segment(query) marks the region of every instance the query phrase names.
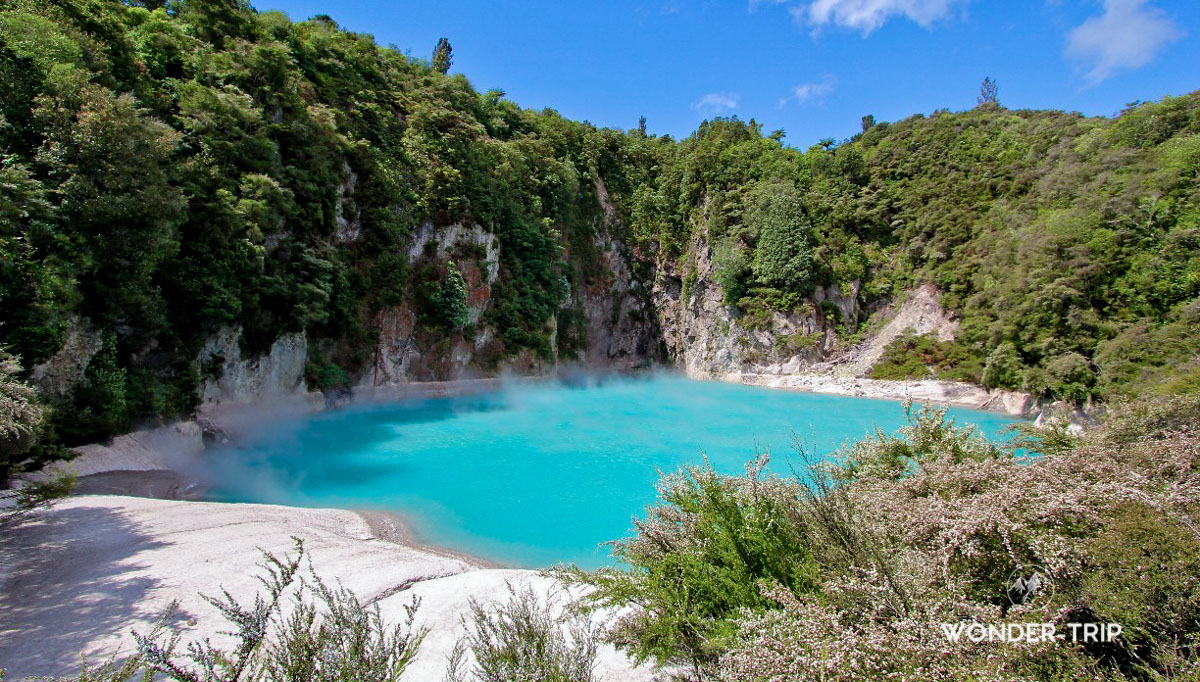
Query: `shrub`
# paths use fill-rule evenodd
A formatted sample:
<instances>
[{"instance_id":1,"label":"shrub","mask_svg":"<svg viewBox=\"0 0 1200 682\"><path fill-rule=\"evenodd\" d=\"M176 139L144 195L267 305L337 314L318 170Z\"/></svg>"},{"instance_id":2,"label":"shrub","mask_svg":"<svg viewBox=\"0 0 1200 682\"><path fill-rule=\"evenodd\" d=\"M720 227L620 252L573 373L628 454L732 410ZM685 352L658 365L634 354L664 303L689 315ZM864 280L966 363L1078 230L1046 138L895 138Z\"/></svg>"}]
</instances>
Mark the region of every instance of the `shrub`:
<instances>
[{"instance_id":1,"label":"shrub","mask_svg":"<svg viewBox=\"0 0 1200 682\"><path fill-rule=\"evenodd\" d=\"M528 586L518 589L508 584L508 602L489 608L474 600L470 601L471 616L463 621L469 632L457 642L451 653L446 682L593 682L600 632L587 615L566 606L558 616L552 603L542 599Z\"/></svg>"},{"instance_id":2,"label":"shrub","mask_svg":"<svg viewBox=\"0 0 1200 682\"><path fill-rule=\"evenodd\" d=\"M1172 519L1136 501L1116 506L1099 533L1086 541L1085 552L1089 568L1081 584L1081 600L1091 611L1122 624L1128 639L1145 649L1157 644L1173 649L1199 643L1184 639L1156 641L1165 634L1200 633L1200 557L1200 537L1180 519Z\"/></svg>"},{"instance_id":3,"label":"shrub","mask_svg":"<svg viewBox=\"0 0 1200 682\"><path fill-rule=\"evenodd\" d=\"M1077 401L1082 401L1091 396L1096 377L1087 358L1078 353L1071 352L1055 356L1045 363L1045 369L1050 381L1046 388L1054 395L1064 400Z\"/></svg>"},{"instance_id":4,"label":"shrub","mask_svg":"<svg viewBox=\"0 0 1200 682\"><path fill-rule=\"evenodd\" d=\"M939 379L949 381L962 381L976 383L980 381L981 369L975 351L964 344L954 341L941 341L932 335L907 332L889 344L870 372L871 378L893 380Z\"/></svg>"},{"instance_id":5,"label":"shrub","mask_svg":"<svg viewBox=\"0 0 1200 682\"><path fill-rule=\"evenodd\" d=\"M351 383L351 376L343 367L330 360L319 358L309 360L305 367L305 380L307 385L322 391L328 391L334 389L340 389L349 387Z\"/></svg>"},{"instance_id":6,"label":"shrub","mask_svg":"<svg viewBox=\"0 0 1200 682\"><path fill-rule=\"evenodd\" d=\"M310 568L308 578L299 576L305 548L299 539L295 539L296 553L280 558L264 552L262 583L267 593L258 595L251 606L240 605L227 591L220 597L204 598L232 625L236 644L229 650L216 647L209 641L188 643L184 657L177 654L181 634L164 632L165 624L146 635L133 633L138 645L140 663L148 673L178 682L339 682L350 680L366 682L397 682L418 649L426 631L411 628L420 602L415 600L407 609L407 621L389 628L382 620L378 606L366 607L348 589L326 585ZM291 592L291 609L283 608L284 596Z\"/></svg>"},{"instance_id":7,"label":"shrub","mask_svg":"<svg viewBox=\"0 0 1200 682\"><path fill-rule=\"evenodd\" d=\"M708 467L691 467L664 478L659 485L659 504L651 508L645 518L636 522L637 535L614 543L614 554L628 569L605 569L589 574L570 569L562 575L568 582L577 581L596 587L593 602L615 608L637 603L638 610L620 622L614 635L640 660L651 658L686 663L698 671L710 669L736 629L731 618L742 608L764 609L769 603L755 585L759 579L773 579L801 593L813 588L816 569L803 527L796 522L794 504L797 486L774 477L760 477L767 460L763 457L755 461L745 478L721 476Z\"/></svg>"},{"instance_id":8,"label":"shrub","mask_svg":"<svg viewBox=\"0 0 1200 682\"><path fill-rule=\"evenodd\" d=\"M745 523L723 503L711 507L725 523L706 524L680 499L669 497L636 527L639 535L616 545L632 568L622 573L607 569L581 579L595 586L600 604L633 603L635 609L609 635L636 655L654 655L662 662L690 663L689 678L740 682L801 679L1022 680L1105 679L1195 679L1200 673L1200 596L1194 576L1199 569L1200 440L1194 430L1200 410L1200 395L1117 406L1107 424L1077 439L1054 432L1008 445L991 443L974 429L957 427L941 408L908 409L909 423L897 435L878 433L847 446L829 464L810 466L798 480L717 477L721 490L746 490L768 481L783 490L766 526ZM1119 622L1131 628L1127 637L1104 645L1060 642L1015 646L948 640L942 623L992 623L1066 622ZM749 556L778 556L802 569L806 580L786 584L784 566L739 575L743 585L755 584L757 600L732 585L721 587L740 604L735 609L695 610L712 588L712 573L680 570L726 543L727 532ZM1051 600L1014 606L1008 602L1008 578L1015 568L1033 564L1046 568L1058 587ZM1012 446L1045 447L1036 459L1015 458ZM705 634L686 647L688 628ZM760 548L799 547L782 555Z\"/></svg>"},{"instance_id":9,"label":"shrub","mask_svg":"<svg viewBox=\"0 0 1200 682\"><path fill-rule=\"evenodd\" d=\"M68 445L76 445L94 441L124 430L128 422L127 397L127 370L119 364L117 354L117 340L114 332L106 331L103 335L103 345L88 363L82 379L73 389L70 396L68 409L57 410L54 414L56 431Z\"/></svg>"},{"instance_id":10,"label":"shrub","mask_svg":"<svg viewBox=\"0 0 1200 682\"><path fill-rule=\"evenodd\" d=\"M42 423L45 412L39 403L36 389L20 379L21 367L17 358L0 347L0 485L6 480L10 469L15 463L16 458L29 449Z\"/></svg>"}]
</instances>

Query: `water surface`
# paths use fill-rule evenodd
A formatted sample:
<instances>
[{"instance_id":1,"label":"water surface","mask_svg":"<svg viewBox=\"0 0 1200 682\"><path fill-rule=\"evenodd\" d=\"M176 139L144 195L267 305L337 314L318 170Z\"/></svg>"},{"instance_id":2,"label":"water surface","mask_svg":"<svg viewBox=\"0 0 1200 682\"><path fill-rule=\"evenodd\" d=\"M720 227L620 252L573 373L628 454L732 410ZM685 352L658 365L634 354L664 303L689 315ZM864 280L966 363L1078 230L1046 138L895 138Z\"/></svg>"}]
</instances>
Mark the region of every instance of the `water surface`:
<instances>
[{"instance_id":1,"label":"water surface","mask_svg":"<svg viewBox=\"0 0 1200 682\"><path fill-rule=\"evenodd\" d=\"M270 423L251 435L242 446L214 453L217 499L305 506L375 509L403 514L421 540L517 567L543 567L567 560L589 568L612 562L601 542L629 535L630 520L653 501L657 473L708 460L721 473L740 473L757 448L771 451L771 471L786 475L801 466L791 448L793 431L817 454L826 454L877 427L890 433L905 423L899 402L786 391L661 376L647 379L612 379L571 386L557 382L514 386L506 390L466 396L365 405ZM976 424L992 437L1013 420L999 414L955 408L949 411L958 423Z\"/></svg>"}]
</instances>

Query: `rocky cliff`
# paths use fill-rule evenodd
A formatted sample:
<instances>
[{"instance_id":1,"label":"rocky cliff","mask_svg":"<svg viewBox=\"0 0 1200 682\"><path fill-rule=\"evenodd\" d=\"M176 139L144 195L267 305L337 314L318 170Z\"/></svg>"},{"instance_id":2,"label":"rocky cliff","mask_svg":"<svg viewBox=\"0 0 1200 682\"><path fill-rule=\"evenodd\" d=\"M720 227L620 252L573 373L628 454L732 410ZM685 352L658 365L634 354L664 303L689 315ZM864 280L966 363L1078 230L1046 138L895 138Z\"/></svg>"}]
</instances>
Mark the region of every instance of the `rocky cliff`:
<instances>
[{"instance_id":1,"label":"rocky cliff","mask_svg":"<svg viewBox=\"0 0 1200 682\"><path fill-rule=\"evenodd\" d=\"M497 353L499 334L488 316L501 273L501 241L483 225L422 225L401 245L408 263L457 270L466 288L466 325L450 330L423 321L410 296L377 311L369 322L376 343L350 378L354 390L394 387L415 382L450 381L502 375L537 376L574 367L589 371L623 371L653 367L677 368L689 376L795 388L893 397L905 387L864 388L861 382L822 388L806 377L865 378L889 342L909 330L950 340L958 332L957 320L940 305L938 291L931 285L920 286L894 305L863 306L858 283L818 287L807 300L790 311L745 310L726 304L715 276L712 248L702 236L693 237L683 255L669 259L638 254L623 238L626 230L602 180L595 180L595 193L600 209L587 242L564 247L564 261L572 276L571 292L554 317L543 321L552 346L549 355ZM224 327L206 341L197 358L203 377L200 388L201 412L213 413L249 403L290 401L313 409L325 403L304 381L312 350L303 333L283 334L262 355L245 356L237 327ZM100 341L84 322L75 321L59 354L34 370L33 377L48 393L61 394L83 374ZM940 387L919 391L925 397L966 404L987 403L1017 414L1029 410L1024 402L963 387ZM354 240L353 175L349 173L339 190L346 240ZM870 316L874 330L858 345L845 345L838 332L856 328Z\"/></svg>"},{"instance_id":2,"label":"rocky cliff","mask_svg":"<svg viewBox=\"0 0 1200 682\"><path fill-rule=\"evenodd\" d=\"M682 266L668 261L660 262L653 290L653 298L668 352L673 364L691 376L701 378L724 378L728 375L759 371L769 366L786 367L786 371L798 372L817 362L837 346L832 321L815 306L807 306L798 312L786 313L772 311L757 315L739 314L735 307L724 304L719 285L715 282L711 248L703 239L694 238ZM853 315L858 308L855 303L850 309Z\"/></svg>"}]
</instances>

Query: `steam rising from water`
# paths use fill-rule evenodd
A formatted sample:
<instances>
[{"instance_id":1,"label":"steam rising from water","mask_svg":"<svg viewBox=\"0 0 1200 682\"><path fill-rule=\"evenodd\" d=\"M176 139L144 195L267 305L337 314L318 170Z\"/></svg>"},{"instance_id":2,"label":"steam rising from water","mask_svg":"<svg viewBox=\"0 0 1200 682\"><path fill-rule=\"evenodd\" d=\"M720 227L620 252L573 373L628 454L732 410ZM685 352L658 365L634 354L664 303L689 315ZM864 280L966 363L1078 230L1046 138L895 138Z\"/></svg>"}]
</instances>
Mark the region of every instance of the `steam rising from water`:
<instances>
[{"instance_id":1,"label":"steam rising from water","mask_svg":"<svg viewBox=\"0 0 1200 682\"><path fill-rule=\"evenodd\" d=\"M657 472L703 462L705 455L717 471L739 474L758 446L772 452L771 470L786 476L792 470L791 435L794 430L818 453L830 453L847 439L860 437L876 425L890 432L904 423L903 407L897 402L781 391L660 375L640 378L577 376L562 382L495 382L487 391L458 396L362 402L334 411L261 420L241 433L237 447L221 448L207 456L216 496L226 500L382 510L402 514L425 541L517 566L543 566L568 560L591 568L611 561L598 544L627 535L633 518L653 501ZM950 412L961 422L977 423L992 437L1011 420L995 414L957 409Z\"/></svg>"}]
</instances>

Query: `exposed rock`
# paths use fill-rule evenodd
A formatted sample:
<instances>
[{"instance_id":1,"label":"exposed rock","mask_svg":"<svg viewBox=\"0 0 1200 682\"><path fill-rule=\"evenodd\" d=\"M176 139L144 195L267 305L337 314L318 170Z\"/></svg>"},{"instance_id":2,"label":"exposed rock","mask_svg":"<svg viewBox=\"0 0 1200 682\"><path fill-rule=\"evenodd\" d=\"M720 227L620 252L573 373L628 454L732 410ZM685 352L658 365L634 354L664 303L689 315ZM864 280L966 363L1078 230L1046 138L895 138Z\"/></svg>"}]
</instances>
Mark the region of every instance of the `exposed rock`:
<instances>
[{"instance_id":1,"label":"exposed rock","mask_svg":"<svg viewBox=\"0 0 1200 682\"><path fill-rule=\"evenodd\" d=\"M193 457L203 451L204 447L202 428L194 421L184 421L156 428L137 431L113 438L108 444L93 444L72 448L78 454L74 459L57 465L81 476L116 470L131 471L163 470L172 469L183 459Z\"/></svg>"},{"instance_id":2,"label":"exposed rock","mask_svg":"<svg viewBox=\"0 0 1200 682\"><path fill-rule=\"evenodd\" d=\"M307 342L303 333L285 334L277 339L265 355L249 358L243 357L239 341L240 329L224 328L204 345L198 357L202 367L215 363L219 365L219 377L205 380L201 390L201 400L211 408L222 404L244 404L274 401L278 399L305 395L303 379L307 355Z\"/></svg>"},{"instance_id":3,"label":"exposed rock","mask_svg":"<svg viewBox=\"0 0 1200 682\"><path fill-rule=\"evenodd\" d=\"M335 209L335 218L336 228L334 238L338 243L347 243L357 241L361 235L361 213L353 197L358 179L357 175L346 161L342 163L343 179L338 185L336 189L338 196Z\"/></svg>"},{"instance_id":4,"label":"exposed rock","mask_svg":"<svg viewBox=\"0 0 1200 682\"><path fill-rule=\"evenodd\" d=\"M837 310L842 322L848 327L853 328L857 325L860 315L858 296L861 285L859 281L855 280L848 285L847 290L836 284L816 288L813 297L813 301L818 304L827 303L831 305Z\"/></svg>"},{"instance_id":5,"label":"exposed rock","mask_svg":"<svg viewBox=\"0 0 1200 682\"><path fill-rule=\"evenodd\" d=\"M1037 401L1030 395L1024 392L996 389L991 391L991 399L980 408L1002 411L1012 416L1029 416L1037 410Z\"/></svg>"},{"instance_id":6,"label":"exposed rock","mask_svg":"<svg viewBox=\"0 0 1200 682\"><path fill-rule=\"evenodd\" d=\"M663 358L655 313L648 301L647 291L633 277L630 266L630 258L619 243L606 234L598 233L594 238L594 244L599 254L602 274L581 286L575 301L583 309L586 338L586 345L581 357L588 368L625 370L644 367ZM607 193L602 193L602 204L607 198ZM597 181L598 190L602 190L603 184ZM613 208L609 205L605 212Z\"/></svg>"},{"instance_id":7,"label":"exposed rock","mask_svg":"<svg viewBox=\"0 0 1200 682\"><path fill-rule=\"evenodd\" d=\"M446 258L457 247L475 245L483 247L486 276L485 280L489 285L495 282L499 275L499 239L479 225L465 226L458 224L442 227L437 227L427 222L418 228L406 250L410 260L415 260L421 256L430 242L435 240L437 245L435 253L437 258Z\"/></svg>"},{"instance_id":8,"label":"exposed rock","mask_svg":"<svg viewBox=\"0 0 1200 682\"><path fill-rule=\"evenodd\" d=\"M618 212L612 202L610 196L603 178L598 175L595 179L594 186L597 196L598 202L604 215L606 225L616 225L619 221Z\"/></svg>"},{"instance_id":9,"label":"exposed rock","mask_svg":"<svg viewBox=\"0 0 1200 682\"><path fill-rule=\"evenodd\" d=\"M467 293L468 323L472 325L478 325L491 300L491 284L496 280L489 264L487 271L481 269L476 262L467 261L456 265L463 277Z\"/></svg>"},{"instance_id":10,"label":"exposed rock","mask_svg":"<svg viewBox=\"0 0 1200 682\"><path fill-rule=\"evenodd\" d=\"M379 333L376 352L359 378L358 387L373 387L418 381L445 381L468 378L477 352L482 346L465 338L460 331L446 332L434 329L424 329L419 326L415 313L406 304L385 309L376 315L374 324Z\"/></svg>"},{"instance_id":11,"label":"exposed rock","mask_svg":"<svg viewBox=\"0 0 1200 682\"><path fill-rule=\"evenodd\" d=\"M781 389L894 400L908 399L919 402L930 402L977 409L986 409L1005 412L1011 416L1029 416L1034 403L1017 399L1018 394L1005 391L990 391L983 387L968 383L932 380L894 381L824 374L772 375L746 373L727 375L725 380L752 385Z\"/></svg>"},{"instance_id":12,"label":"exposed rock","mask_svg":"<svg viewBox=\"0 0 1200 682\"><path fill-rule=\"evenodd\" d=\"M49 360L32 368L31 379L43 396L54 397L67 394L75 384L81 380L91 359L103 347L103 340L100 333L89 329L86 324L76 317L69 322L63 345Z\"/></svg>"},{"instance_id":13,"label":"exposed rock","mask_svg":"<svg viewBox=\"0 0 1200 682\"><path fill-rule=\"evenodd\" d=\"M416 346L415 340L416 320L415 313L405 305L384 309L375 317L375 326L379 334L376 354L369 369L362 378L361 383L370 386L411 380L413 363L420 359L421 352Z\"/></svg>"},{"instance_id":14,"label":"exposed rock","mask_svg":"<svg viewBox=\"0 0 1200 682\"><path fill-rule=\"evenodd\" d=\"M653 293L665 342L671 356L688 376L700 378L719 378L732 373L797 372L817 361L833 341L828 325L818 310L787 313L773 312L768 320L757 320L754 327L747 326L747 317L737 315L736 307L725 305L720 287L715 281L711 250L705 240L696 237L690 247L691 273L674 272L669 266L660 269ZM685 292L684 280L691 282Z\"/></svg>"},{"instance_id":15,"label":"exposed rock","mask_svg":"<svg viewBox=\"0 0 1200 682\"><path fill-rule=\"evenodd\" d=\"M1087 428L1096 424L1098 418L1104 410L1090 402L1086 405L1082 406L1066 401L1046 401L1035 406L1035 426L1049 426L1056 422L1066 425L1069 432L1077 435L1081 433Z\"/></svg>"},{"instance_id":16,"label":"exposed rock","mask_svg":"<svg viewBox=\"0 0 1200 682\"><path fill-rule=\"evenodd\" d=\"M834 364L834 371L841 376L866 376L879 360L889 344L909 331L919 334L935 334L940 341L949 341L955 338L959 329L958 321L941 306L937 288L931 284L924 284L913 290L890 318L884 327L871 336L869 340L854 352L852 358Z\"/></svg>"},{"instance_id":17,"label":"exposed rock","mask_svg":"<svg viewBox=\"0 0 1200 682\"><path fill-rule=\"evenodd\" d=\"M451 259L462 276L467 290L468 325L475 333L470 340L460 332L423 328L418 322L417 315L407 303L391 307L378 312L373 323L379 334L378 343L373 355L359 374L357 385L363 388L418 381L444 381L466 378L479 372L475 367L479 354L485 352L494 332L481 323L491 301L493 285L499 277L499 242L495 235L478 225L468 227L458 224L439 228L427 222L416 231L405 250L411 261L422 258ZM482 249L473 253L469 249Z\"/></svg>"}]
</instances>

